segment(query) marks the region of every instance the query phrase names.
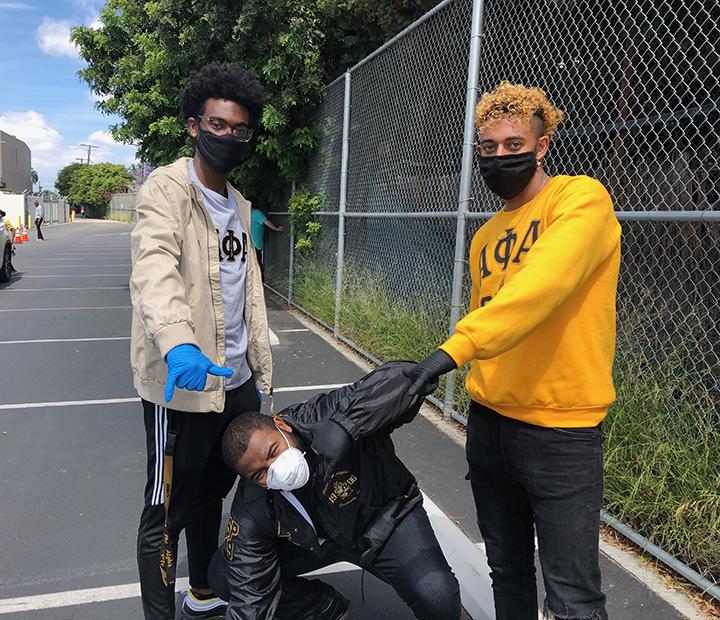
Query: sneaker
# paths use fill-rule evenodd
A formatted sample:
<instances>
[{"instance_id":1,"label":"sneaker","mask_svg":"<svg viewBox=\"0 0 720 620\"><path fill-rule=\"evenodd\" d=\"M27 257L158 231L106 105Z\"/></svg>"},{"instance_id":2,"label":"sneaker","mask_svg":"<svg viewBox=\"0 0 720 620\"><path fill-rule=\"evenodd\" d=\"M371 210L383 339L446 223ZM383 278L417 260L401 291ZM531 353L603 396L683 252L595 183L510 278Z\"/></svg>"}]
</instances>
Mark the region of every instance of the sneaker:
<instances>
[{"instance_id":1,"label":"sneaker","mask_svg":"<svg viewBox=\"0 0 720 620\"><path fill-rule=\"evenodd\" d=\"M227 607L227 603L221 599L216 597L208 599L200 599L195 596L190 588L186 594L182 605L181 614L181 620L193 620L197 619L210 620L224 620Z\"/></svg>"},{"instance_id":2,"label":"sneaker","mask_svg":"<svg viewBox=\"0 0 720 620\"><path fill-rule=\"evenodd\" d=\"M317 617L317 620L348 620L350 617L350 601L336 590L334 590L331 599L328 604Z\"/></svg>"}]
</instances>

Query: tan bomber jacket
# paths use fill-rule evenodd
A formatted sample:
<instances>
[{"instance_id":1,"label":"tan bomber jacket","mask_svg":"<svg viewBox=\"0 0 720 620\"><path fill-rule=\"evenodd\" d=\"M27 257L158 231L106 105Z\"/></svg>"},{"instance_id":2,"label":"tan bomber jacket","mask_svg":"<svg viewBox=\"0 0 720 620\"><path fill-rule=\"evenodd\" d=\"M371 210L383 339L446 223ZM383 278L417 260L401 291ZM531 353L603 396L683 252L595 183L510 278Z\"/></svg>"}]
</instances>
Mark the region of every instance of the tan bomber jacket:
<instances>
[{"instance_id":1,"label":"tan bomber jacket","mask_svg":"<svg viewBox=\"0 0 720 620\"><path fill-rule=\"evenodd\" d=\"M132 269L130 288L133 310L131 338L131 361L135 387L142 398L165 406L164 393L167 377L166 355L175 346L185 343L194 344L215 363L221 366L225 363L225 330L219 266L219 240L212 221L203 203L201 193L191 182L188 171L189 158L181 158L172 164L155 169L140 189L137 203L138 221L131 233ZM244 313L248 338L247 358L256 386L266 394L270 393L272 382L272 362L264 294L256 253L250 250L247 254L246 297ZM169 408L191 412L221 412L225 401L224 379L208 375L206 391L200 392L176 388ZM230 187L238 205L242 225L250 238L251 205L236 189Z\"/></svg>"}]
</instances>

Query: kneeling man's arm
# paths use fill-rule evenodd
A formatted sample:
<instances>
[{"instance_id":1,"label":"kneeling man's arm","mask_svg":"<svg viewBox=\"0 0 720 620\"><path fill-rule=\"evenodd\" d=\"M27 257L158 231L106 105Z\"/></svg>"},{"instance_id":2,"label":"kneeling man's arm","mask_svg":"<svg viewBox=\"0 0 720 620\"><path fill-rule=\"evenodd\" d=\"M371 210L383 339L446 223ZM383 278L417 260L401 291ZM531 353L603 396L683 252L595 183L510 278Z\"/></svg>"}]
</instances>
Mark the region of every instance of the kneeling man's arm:
<instances>
[{"instance_id":1,"label":"kneeling man's arm","mask_svg":"<svg viewBox=\"0 0 720 620\"><path fill-rule=\"evenodd\" d=\"M274 617L281 595L281 575L278 562L276 546L277 540L271 531L271 521L265 526L260 525L252 515L244 513L230 516L224 542L224 549L230 595L225 620L264 620Z\"/></svg>"}]
</instances>

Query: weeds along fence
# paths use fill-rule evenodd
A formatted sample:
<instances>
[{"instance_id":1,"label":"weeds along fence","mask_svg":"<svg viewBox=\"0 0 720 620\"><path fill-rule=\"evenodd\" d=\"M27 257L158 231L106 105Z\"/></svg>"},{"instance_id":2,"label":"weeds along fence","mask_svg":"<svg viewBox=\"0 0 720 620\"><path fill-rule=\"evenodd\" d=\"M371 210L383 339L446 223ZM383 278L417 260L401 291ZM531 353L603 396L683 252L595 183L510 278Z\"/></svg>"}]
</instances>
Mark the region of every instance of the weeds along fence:
<instances>
[{"instance_id":1,"label":"weeds along fence","mask_svg":"<svg viewBox=\"0 0 720 620\"><path fill-rule=\"evenodd\" d=\"M472 113L478 94L505 80L543 87L569 117L552 144L547 164L552 173L587 174L600 179L611 192L623 230L623 261L618 293L618 333L615 377L619 397L604 425L606 441L606 520L720 600L720 88L715 76L720 72L720 4L691 0L447 0L327 87L313 124L319 140L302 184L323 200L315 219L322 226L311 253L297 254L287 211L271 215L286 231L268 234L265 259L267 283L282 297L334 331L335 335L373 360L422 358L447 337L457 319L467 311L470 283L466 256L473 233L500 207L473 169ZM456 420L466 421L467 399L459 371L442 386L435 403Z\"/></svg>"}]
</instances>

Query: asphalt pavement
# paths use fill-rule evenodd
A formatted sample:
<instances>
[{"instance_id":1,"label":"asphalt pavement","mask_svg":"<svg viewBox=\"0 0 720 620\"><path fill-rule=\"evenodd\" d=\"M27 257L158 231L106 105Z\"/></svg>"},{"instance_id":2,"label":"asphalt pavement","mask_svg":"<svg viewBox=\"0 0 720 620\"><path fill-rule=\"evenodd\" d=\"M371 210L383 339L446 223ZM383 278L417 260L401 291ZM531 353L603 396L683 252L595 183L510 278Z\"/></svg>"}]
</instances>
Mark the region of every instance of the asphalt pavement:
<instances>
[{"instance_id":1,"label":"asphalt pavement","mask_svg":"<svg viewBox=\"0 0 720 620\"><path fill-rule=\"evenodd\" d=\"M130 269L128 224L82 220L73 224L46 227L46 241L35 240L18 247L15 263L20 272L0 289L0 533L0 615L9 620L125 620L142 618L134 547L145 479L145 445L141 408L133 388L129 364L130 305L128 283ZM481 555L482 543L475 521L462 447L432 422L421 417L393 434L398 452L417 476L429 501L438 506L437 527L448 533L463 556ZM361 367L270 298L269 317L274 336L275 410L310 397L325 387L354 381L364 373ZM607 557L602 560L610 617L619 620L667 620L685 617ZM334 566L323 577L353 600L353 619L412 619L412 613L389 587L366 574L364 600L360 588L360 570L349 565ZM465 592L474 591L476 599L491 600L486 573L471 580L456 568ZM178 569L179 585L187 587L187 557L181 544ZM449 546L446 555L457 555Z\"/></svg>"}]
</instances>

